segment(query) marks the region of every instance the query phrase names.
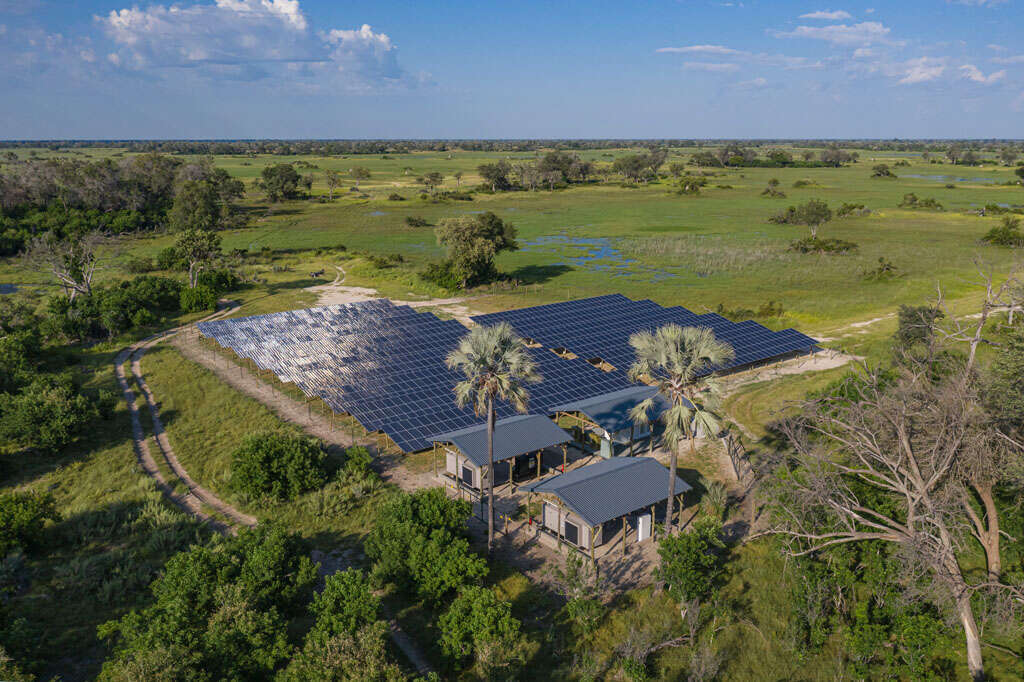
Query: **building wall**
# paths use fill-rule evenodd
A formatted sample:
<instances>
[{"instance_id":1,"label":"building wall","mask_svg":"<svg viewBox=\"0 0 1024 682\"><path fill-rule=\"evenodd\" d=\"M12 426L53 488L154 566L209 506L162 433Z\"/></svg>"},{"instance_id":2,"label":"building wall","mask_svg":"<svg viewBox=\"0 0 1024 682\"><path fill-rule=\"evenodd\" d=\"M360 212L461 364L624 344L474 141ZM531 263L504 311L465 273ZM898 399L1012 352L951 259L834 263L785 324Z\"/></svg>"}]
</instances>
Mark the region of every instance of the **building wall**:
<instances>
[{"instance_id":1,"label":"building wall","mask_svg":"<svg viewBox=\"0 0 1024 682\"><path fill-rule=\"evenodd\" d=\"M578 527L578 541L575 545L583 549L590 549L591 534L589 526L573 513L563 510L560 524L558 506L551 502L545 502L543 509L543 519L544 527L556 534L561 534L565 539L566 533L565 523L570 523ZM595 546L601 545L601 528L598 526Z\"/></svg>"}]
</instances>

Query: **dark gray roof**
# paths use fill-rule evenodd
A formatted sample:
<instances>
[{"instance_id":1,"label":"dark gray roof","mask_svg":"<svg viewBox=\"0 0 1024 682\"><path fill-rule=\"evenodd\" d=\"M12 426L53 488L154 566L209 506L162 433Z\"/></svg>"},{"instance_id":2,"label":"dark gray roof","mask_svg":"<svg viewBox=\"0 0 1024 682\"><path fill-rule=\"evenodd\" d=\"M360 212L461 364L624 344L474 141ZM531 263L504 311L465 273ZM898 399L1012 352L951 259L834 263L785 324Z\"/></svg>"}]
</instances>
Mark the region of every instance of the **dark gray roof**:
<instances>
[{"instance_id":1,"label":"dark gray roof","mask_svg":"<svg viewBox=\"0 0 1024 682\"><path fill-rule=\"evenodd\" d=\"M519 455L538 451L548 447L572 441L572 437L547 417L539 415L518 415L495 422L494 443L494 455L495 461L510 459ZM484 466L488 464L486 424L478 424L470 427L429 437L429 440L436 442L450 442L478 466Z\"/></svg>"},{"instance_id":2,"label":"dark gray roof","mask_svg":"<svg viewBox=\"0 0 1024 682\"><path fill-rule=\"evenodd\" d=\"M646 385L637 385L632 387L606 394L563 404L551 409L556 412L581 412L610 433L614 433L629 428L632 423L629 410L647 398L654 397L655 408L650 415L652 421L658 418L669 406L669 401L659 394L657 388Z\"/></svg>"},{"instance_id":3,"label":"dark gray roof","mask_svg":"<svg viewBox=\"0 0 1024 682\"><path fill-rule=\"evenodd\" d=\"M644 509L668 498L669 470L654 459L647 457L614 457L537 482L521 486L525 491L554 494L572 511L592 526ZM676 488L677 495L688 491L692 488L677 475Z\"/></svg>"}]
</instances>

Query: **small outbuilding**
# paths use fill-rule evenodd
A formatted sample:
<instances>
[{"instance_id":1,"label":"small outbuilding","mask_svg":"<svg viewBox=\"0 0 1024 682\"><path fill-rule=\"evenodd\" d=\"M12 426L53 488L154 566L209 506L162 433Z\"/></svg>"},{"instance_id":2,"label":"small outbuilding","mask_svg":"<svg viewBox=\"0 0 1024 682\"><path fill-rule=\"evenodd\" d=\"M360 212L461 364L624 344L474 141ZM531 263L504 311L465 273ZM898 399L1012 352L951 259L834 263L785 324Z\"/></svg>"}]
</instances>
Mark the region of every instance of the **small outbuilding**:
<instances>
[{"instance_id":1,"label":"small outbuilding","mask_svg":"<svg viewBox=\"0 0 1024 682\"><path fill-rule=\"evenodd\" d=\"M596 435L599 441L599 455L606 459L622 453L633 454L634 445L650 438L652 434L651 425L636 425L631 417L631 410L648 398L654 398L654 407L649 412L650 424L654 423L669 406L669 401L659 394L657 388L646 385L637 385L619 391L563 404L553 408L560 420L571 423L579 429L582 441L588 432Z\"/></svg>"},{"instance_id":2,"label":"small outbuilding","mask_svg":"<svg viewBox=\"0 0 1024 682\"><path fill-rule=\"evenodd\" d=\"M547 417L540 415L519 415L496 421L493 440L495 468L494 486L506 483L514 484L518 480L540 477L545 467L549 469L556 465L552 460L551 449L561 448L558 459L564 470L567 458L566 445L572 441L572 436ZM438 454L444 454L444 470L442 475L455 482L462 489L479 492L487 487L490 464L487 446L487 424L479 424L470 427L429 437L434 444L436 470ZM544 460L545 452L549 455L546 464Z\"/></svg>"},{"instance_id":3,"label":"small outbuilding","mask_svg":"<svg viewBox=\"0 0 1024 682\"><path fill-rule=\"evenodd\" d=\"M666 467L650 457L616 457L522 486L530 495L529 509L533 494L539 495L542 501L540 518L529 521L537 524L542 535L556 542L560 550L565 543L594 558L594 549L621 536L623 553L632 530L634 542L641 542L651 537L654 520L664 517L669 491L669 473ZM676 476L675 494L679 501L692 487Z\"/></svg>"}]
</instances>

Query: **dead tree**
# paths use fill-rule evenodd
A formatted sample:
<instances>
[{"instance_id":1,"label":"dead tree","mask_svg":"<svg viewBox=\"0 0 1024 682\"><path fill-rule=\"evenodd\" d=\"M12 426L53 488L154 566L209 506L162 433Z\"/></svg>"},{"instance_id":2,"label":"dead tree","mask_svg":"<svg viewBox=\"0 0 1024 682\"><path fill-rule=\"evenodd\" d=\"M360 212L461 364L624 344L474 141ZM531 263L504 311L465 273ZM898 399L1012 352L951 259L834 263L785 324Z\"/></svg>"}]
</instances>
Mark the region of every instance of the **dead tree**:
<instances>
[{"instance_id":1,"label":"dead tree","mask_svg":"<svg viewBox=\"0 0 1024 682\"><path fill-rule=\"evenodd\" d=\"M51 272L71 301L79 294L86 295L91 294L93 277L100 264L98 250L105 240L104 236L98 232L91 232L79 237L60 238L51 232L32 238L24 254L25 262L32 268Z\"/></svg>"},{"instance_id":2,"label":"dead tree","mask_svg":"<svg viewBox=\"0 0 1024 682\"><path fill-rule=\"evenodd\" d=\"M958 375L937 381L924 369L904 368L894 384L885 383L878 375L865 369L854 391L805 401L801 415L783 422L782 429L793 449L771 456L764 481L772 522L767 532L785 537L789 554L796 556L811 554L840 544L873 540L898 544L905 576L918 576L934 603L955 613L965 635L968 667L974 680L984 679L980 632L971 596L982 589L1021 606L1018 590L995 579L971 583L959 566L958 555L974 527L965 499L967 492L963 475L980 445L976 402L964 389L971 384Z\"/></svg>"},{"instance_id":3,"label":"dead tree","mask_svg":"<svg viewBox=\"0 0 1024 682\"><path fill-rule=\"evenodd\" d=\"M969 348L967 366L968 370L972 370L975 365L978 347L982 344L998 345L985 336L985 327L994 313L1006 312L1011 322L1013 313L1024 311L1024 283L1020 280L1021 267L1014 267L1007 278L1000 284L996 284L992 273L986 270L980 262L975 261L979 276L979 284L985 293L980 312L976 314L958 318L951 313L946 304L941 288L938 288L938 308L942 310L949 321L948 328L939 330L947 340L967 343Z\"/></svg>"}]
</instances>

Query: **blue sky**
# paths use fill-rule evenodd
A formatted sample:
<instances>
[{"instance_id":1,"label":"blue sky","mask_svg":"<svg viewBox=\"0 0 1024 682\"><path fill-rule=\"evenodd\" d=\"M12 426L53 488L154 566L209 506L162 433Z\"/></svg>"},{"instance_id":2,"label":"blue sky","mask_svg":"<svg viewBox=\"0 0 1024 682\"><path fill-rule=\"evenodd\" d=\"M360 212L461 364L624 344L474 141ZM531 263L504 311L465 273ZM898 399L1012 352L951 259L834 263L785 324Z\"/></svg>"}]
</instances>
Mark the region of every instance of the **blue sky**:
<instances>
[{"instance_id":1,"label":"blue sky","mask_svg":"<svg viewBox=\"0 0 1024 682\"><path fill-rule=\"evenodd\" d=\"M610 2L329 2L309 0L185 0L174 4L118 1L0 0L0 139L88 138L643 137L1024 137L1024 0L905 0L901 2L668 1Z\"/></svg>"}]
</instances>

